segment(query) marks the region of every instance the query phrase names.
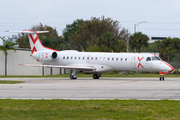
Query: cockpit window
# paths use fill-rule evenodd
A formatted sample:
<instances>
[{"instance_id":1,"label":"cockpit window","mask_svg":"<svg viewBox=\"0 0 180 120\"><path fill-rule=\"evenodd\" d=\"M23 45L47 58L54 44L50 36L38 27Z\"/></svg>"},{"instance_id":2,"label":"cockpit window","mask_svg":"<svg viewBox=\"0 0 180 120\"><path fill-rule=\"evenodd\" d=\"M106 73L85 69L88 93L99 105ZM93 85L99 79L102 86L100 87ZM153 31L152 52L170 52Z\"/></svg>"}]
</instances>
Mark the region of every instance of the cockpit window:
<instances>
[{"instance_id":1,"label":"cockpit window","mask_svg":"<svg viewBox=\"0 0 180 120\"><path fill-rule=\"evenodd\" d=\"M151 58L149 57L147 57L146 61L151 61Z\"/></svg>"},{"instance_id":2,"label":"cockpit window","mask_svg":"<svg viewBox=\"0 0 180 120\"><path fill-rule=\"evenodd\" d=\"M153 62L155 60L160 60L160 58L158 57L152 57Z\"/></svg>"}]
</instances>

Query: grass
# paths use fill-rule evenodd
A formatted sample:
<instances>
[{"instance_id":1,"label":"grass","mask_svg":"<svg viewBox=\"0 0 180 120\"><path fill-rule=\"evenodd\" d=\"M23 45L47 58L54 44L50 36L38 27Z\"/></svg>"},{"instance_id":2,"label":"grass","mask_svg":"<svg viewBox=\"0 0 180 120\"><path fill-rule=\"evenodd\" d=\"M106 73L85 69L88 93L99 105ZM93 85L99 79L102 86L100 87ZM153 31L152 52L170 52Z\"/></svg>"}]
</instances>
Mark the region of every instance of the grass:
<instances>
[{"instance_id":1,"label":"grass","mask_svg":"<svg viewBox=\"0 0 180 120\"><path fill-rule=\"evenodd\" d=\"M117 119L126 119L130 120L143 119L154 120L158 119L161 120L165 120L180 119L180 101L167 100L153 101L128 100L17 100L5 99L1 99L0 102L0 119L3 120L11 119L16 120L29 120L33 119L44 120L57 120L61 119L76 120L88 119L89 120L94 119L98 120Z\"/></svg>"},{"instance_id":2,"label":"grass","mask_svg":"<svg viewBox=\"0 0 180 120\"><path fill-rule=\"evenodd\" d=\"M1 79L0 84L11 84L24 83L24 81L10 81L2 80Z\"/></svg>"}]
</instances>

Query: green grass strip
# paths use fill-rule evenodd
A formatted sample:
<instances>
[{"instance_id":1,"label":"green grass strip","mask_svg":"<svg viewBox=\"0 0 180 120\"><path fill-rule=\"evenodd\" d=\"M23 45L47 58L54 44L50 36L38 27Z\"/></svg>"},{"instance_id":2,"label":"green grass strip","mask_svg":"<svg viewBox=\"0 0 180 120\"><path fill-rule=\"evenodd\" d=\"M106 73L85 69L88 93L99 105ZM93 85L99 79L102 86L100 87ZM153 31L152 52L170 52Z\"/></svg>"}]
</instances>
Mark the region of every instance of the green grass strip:
<instances>
[{"instance_id":1,"label":"green grass strip","mask_svg":"<svg viewBox=\"0 0 180 120\"><path fill-rule=\"evenodd\" d=\"M11 84L24 83L24 81L12 81L0 80L0 84Z\"/></svg>"},{"instance_id":2,"label":"green grass strip","mask_svg":"<svg viewBox=\"0 0 180 120\"><path fill-rule=\"evenodd\" d=\"M67 120L110 120L108 119L114 120L118 119L122 120L126 119L131 120L158 120L173 120L180 119L180 101L168 100L151 101L145 100L144 101L138 100L17 100L5 99L1 99L0 102L0 119L3 120L13 119L14 120L36 120L34 119L43 120L62 120L60 119Z\"/></svg>"}]
</instances>

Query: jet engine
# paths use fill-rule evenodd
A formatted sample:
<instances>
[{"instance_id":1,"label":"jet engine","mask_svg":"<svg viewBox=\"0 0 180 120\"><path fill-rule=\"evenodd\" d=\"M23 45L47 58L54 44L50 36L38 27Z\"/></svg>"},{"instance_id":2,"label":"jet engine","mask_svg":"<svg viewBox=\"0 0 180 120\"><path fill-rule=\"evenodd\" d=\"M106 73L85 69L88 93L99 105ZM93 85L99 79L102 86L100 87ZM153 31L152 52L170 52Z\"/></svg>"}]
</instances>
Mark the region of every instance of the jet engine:
<instances>
[{"instance_id":1,"label":"jet engine","mask_svg":"<svg viewBox=\"0 0 180 120\"><path fill-rule=\"evenodd\" d=\"M55 60L59 57L58 56L57 52L53 51L42 51L44 52L38 51L40 52L34 52L32 55L32 57L38 60L49 61Z\"/></svg>"}]
</instances>

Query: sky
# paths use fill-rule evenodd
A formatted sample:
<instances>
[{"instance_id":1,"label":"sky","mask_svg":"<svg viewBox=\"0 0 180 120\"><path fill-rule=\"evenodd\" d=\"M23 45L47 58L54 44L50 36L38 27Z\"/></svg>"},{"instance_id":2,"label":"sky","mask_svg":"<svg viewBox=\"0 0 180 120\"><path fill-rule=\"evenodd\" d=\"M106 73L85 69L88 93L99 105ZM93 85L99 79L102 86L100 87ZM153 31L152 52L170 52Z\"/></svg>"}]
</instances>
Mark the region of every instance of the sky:
<instances>
[{"instance_id":1,"label":"sky","mask_svg":"<svg viewBox=\"0 0 180 120\"><path fill-rule=\"evenodd\" d=\"M136 30L145 34L151 37L176 37L180 38L180 0L0 0L1 5L0 8L0 36L9 36L16 35L16 33L8 33L3 31L10 30L19 30L30 29L33 25L37 25L40 23L50 26L57 29L58 35L62 35L63 29L65 29L67 24L72 24L76 19L90 20L92 16L98 18L103 16L111 18L111 19L119 21L122 28L128 29L131 34L134 33L134 26L137 25ZM148 22L141 22L146 21Z\"/></svg>"}]
</instances>

